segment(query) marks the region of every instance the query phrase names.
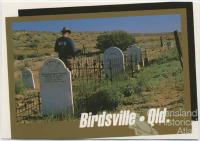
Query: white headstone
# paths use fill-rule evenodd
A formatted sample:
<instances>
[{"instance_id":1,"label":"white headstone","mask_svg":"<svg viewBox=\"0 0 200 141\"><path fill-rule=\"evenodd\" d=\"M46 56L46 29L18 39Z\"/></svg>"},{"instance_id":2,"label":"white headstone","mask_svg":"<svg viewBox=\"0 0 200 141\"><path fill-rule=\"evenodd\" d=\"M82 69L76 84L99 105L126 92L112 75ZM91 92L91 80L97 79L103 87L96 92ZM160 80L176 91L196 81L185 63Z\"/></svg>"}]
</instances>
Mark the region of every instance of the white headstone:
<instances>
[{"instance_id":1,"label":"white headstone","mask_svg":"<svg viewBox=\"0 0 200 141\"><path fill-rule=\"evenodd\" d=\"M134 69L136 69L134 67L137 67L137 64L138 66L141 60L141 49L135 46L131 46L133 47L127 48L127 52L128 64L133 66L133 70Z\"/></svg>"},{"instance_id":2,"label":"white headstone","mask_svg":"<svg viewBox=\"0 0 200 141\"><path fill-rule=\"evenodd\" d=\"M30 88L35 89L35 85L33 75L31 70L25 67L22 71L21 75L22 73L22 78L24 85L26 88Z\"/></svg>"},{"instance_id":3,"label":"white headstone","mask_svg":"<svg viewBox=\"0 0 200 141\"><path fill-rule=\"evenodd\" d=\"M74 111L73 106L73 99L72 88L71 77L71 73L65 65L60 59L55 58L51 58L47 60L46 60L43 65L40 71L40 86L41 104L42 114L47 115L53 114L51 115L66 114L73 114Z\"/></svg>"},{"instance_id":4,"label":"white headstone","mask_svg":"<svg viewBox=\"0 0 200 141\"><path fill-rule=\"evenodd\" d=\"M125 70L124 63L124 55L123 53L119 48L115 47L111 47L107 49L106 49L103 56L103 65L105 74L109 77L111 76L111 74L112 72L112 75L116 75L117 73L122 72Z\"/></svg>"}]
</instances>

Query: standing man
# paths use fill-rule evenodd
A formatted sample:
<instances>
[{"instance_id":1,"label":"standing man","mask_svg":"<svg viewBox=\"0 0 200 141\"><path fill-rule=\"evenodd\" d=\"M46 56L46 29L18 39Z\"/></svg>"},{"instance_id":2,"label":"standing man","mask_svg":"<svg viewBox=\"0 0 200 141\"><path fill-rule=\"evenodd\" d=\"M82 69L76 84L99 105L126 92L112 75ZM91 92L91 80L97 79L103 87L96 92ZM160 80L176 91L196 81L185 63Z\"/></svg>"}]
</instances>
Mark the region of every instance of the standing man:
<instances>
[{"instance_id":1,"label":"standing man","mask_svg":"<svg viewBox=\"0 0 200 141\"><path fill-rule=\"evenodd\" d=\"M55 47L55 52L57 52L59 57L59 59L61 59L65 64L67 68L71 71L72 71L72 57L74 57L75 53L74 54L75 50L75 46L74 41L70 38L71 30L66 28L67 27L63 27L62 32L61 30L62 34L62 37L60 37L56 40Z\"/></svg>"}]
</instances>

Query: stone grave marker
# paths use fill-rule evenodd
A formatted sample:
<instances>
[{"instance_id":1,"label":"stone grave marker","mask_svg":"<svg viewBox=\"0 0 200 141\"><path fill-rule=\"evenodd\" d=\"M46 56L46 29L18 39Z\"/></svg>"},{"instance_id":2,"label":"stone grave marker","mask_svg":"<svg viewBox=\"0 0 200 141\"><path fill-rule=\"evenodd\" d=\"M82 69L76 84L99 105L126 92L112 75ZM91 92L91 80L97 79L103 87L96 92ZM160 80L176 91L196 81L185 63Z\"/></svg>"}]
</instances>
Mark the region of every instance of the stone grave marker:
<instances>
[{"instance_id":1,"label":"stone grave marker","mask_svg":"<svg viewBox=\"0 0 200 141\"><path fill-rule=\"evenodd\" d=\"M41 108L42 112L44 115L48 115L73 114L74 110L73 103L72 82L71 81L71 73L65 65L60 59L55 58L51 58L46 60L41 68L40 73L40 86L41 104Z\"/></svg>"},{"instance_id":2,"label":"stone grave marker","mask_svg":"<svg viewBox=\"0 0 200 141\"><path fill-rule=\"evenodd\" d=\"M32 71L29 69L25 67L25 69L24 67L21 73L24 86L27 88L35 89L35 85Z\"/></svg>"},{"instance_id":3,"label":"stone grave marker","mask_svg":"<svg viewBox=\"0 0 200 141\"><path fill-rule=\"evenodd\" d=\"M114 75L118 74L119 72L123 72L125 70L124 63L124 55L123 53L119 48L115 47L111 47L107 49L106 49L103 56L103 63L104 71L107 77L108 75L109 79L111 77Z\"/></svg>"},{"instance_id":4,"label":"stone grave marker","mask_svg":"<svg viewBox=\"0 0 200 141\"><path fill-rule=\"evenodd\" d=\"M139 65L142 60L141 59L141 49L137 47L134 45L130 46L132 47L127 48L127 52L128 64L133 67L133 70L138 70L139 69Z\"/></svg>"}]
</instances>

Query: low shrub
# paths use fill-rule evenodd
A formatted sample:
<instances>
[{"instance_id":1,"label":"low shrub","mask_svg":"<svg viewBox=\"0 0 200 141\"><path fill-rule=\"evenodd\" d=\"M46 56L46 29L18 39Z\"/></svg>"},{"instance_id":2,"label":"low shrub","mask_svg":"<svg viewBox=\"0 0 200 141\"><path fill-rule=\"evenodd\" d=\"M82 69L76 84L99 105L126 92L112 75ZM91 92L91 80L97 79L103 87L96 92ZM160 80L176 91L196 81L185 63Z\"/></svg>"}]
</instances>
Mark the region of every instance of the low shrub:
<instances>
[{"instance_id":1,"label":"low shrub","mask_svg":"<svg viewBox=\"0 0 200 141\"><path fill-rule=\"evenodd\" d=\"M14 56L16 60L23 60L27 58L27 56L23 54L19 54L21 55L16 55Z\"/></svg>"},{"instance_id":2,"label":"low shrub","mask_svg":"<svg viewBox=\"0 0 200 141\"><path fill-rule=\"evenodd\" d=\"M103 51L110 47L115 47L115 46L121 49L122 50L126 50L127 47L134 43L135 43L135 39L133 35L127 32L123 31L119 31L121 30L118 31L106 32L103 34L98 36L97 39L97 45L96 43L97 48L101 50L102 51Z\"/></svg>"},{"instance_id":3,"label":"low shrub","mask_svg":"<svg viewBox=\"0 0 200 141\"><path fill-rule=\"evenodd\" d=\"M108 111L114 111L120 103L122 99L123 96L121 92L117 89L110 85L108 86L103 85L99 88L93 89L93 92L92 90L79 92L79 94L74 97L75 112L75 116L79 117L82 112L90 112L94 113L94 114L105 110Z\"/></svg>"},{"instance_id":4,"label":"low shrub","mask_svg":"<svg viewBox=\"0 0 200 141\"><path fill-rule=\"evenodd\" d=\"M107 87L106 88L102 87L103 88L98 89L95 94L94 94L89 97L88 96L87 103L87 111L89 112L98 113L98 112L106 110L107 111L111 111L115 110L120 103L122 96L122 94L118 91L115 89Z\"/></svg>"},{"instance_id":5,"label":"low shrub","mask_svg":"<svg viewBox=\"0 0 200 141\"><path fill-rule=\"evenodd\" d=\"M16 80L15 83L15 93L18 94L23 94L25 89L24 84L22 80Z\"/></svg>"},{"instance_id":6,"label":"low shrub","mask_svg":"<svg viewBox=\"0 0 200 141\"><path fill-rule=\"evenodd\" d=\"M133 87L132 87L128 85L125 87L124 87L123 91L122 91L125 97L132 96L130 95L134 94L134 90Z\"/></svg>"},{"instance_id":7,"label":"low shrub","mask_svg":"<svg viewBox=\"0 0 200 141\"><path fill-rule=\"evenodd\" d=\"M27 58L34 58L38 57L38 54L35 53L27 55Z\"/></svg>"},{"instance_id":8,"label":"low shrub","mask_svg":"<svg viewBox=\"0 0 200 141\"><path fill-rule=\"evenodd\" d=\"M123 97L128 97L132 95L135 95L136 93L135 87L136 85L136 79L131 79L133 80L125 81L124 82L124 86L123 84L120 88L121 93L125 96Z\"/></svg>"},{"instance_id":9,"label":"low shrub","mask_svg":"<svg viewBox=\"0 0 200 141\"><path fill-rule=\"evenodd\" d=\"M44 53L45 56L51 56L51 53Z\"/></svg>"},{"instance_id":10,"label":"low shrub","mask_svg":"<svg viewBox=\"0 0 200 141\"><path fill-rule=\"evenodd\" d=\"M141 71L141 72L137 74L134 86L134 92L137 94L139 94L143 91L151 91L152 89L152 76L151 72L147 69L143 71Z\"/></svg>"},{"instance_id":11,"label":"low shrub","mask_svg":"<svg viewBox=\"0 0 200 141\"><path fill-rule=\"evenodd\" d=\"M178 55L177 49L175 48L173 48L169 50L168 51L163 53L155 60L154 59L155 63L160 64L166 63L174 60L179 60Z\"/></svg>"}]
</instances>

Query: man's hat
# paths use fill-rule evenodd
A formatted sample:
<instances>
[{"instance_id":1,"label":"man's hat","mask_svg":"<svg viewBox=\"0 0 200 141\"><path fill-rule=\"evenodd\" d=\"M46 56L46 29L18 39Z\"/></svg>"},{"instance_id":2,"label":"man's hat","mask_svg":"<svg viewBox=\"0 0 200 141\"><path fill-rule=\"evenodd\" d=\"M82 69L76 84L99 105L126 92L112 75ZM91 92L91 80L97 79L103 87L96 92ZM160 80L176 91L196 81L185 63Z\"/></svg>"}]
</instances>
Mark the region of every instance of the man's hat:
<instances>
[{"instance_id":1,"label":"man's hat","mask_svg":"<svg viewBox=\"0 0 200 141\"><path fill-rule=\"evenodd\" d=\"M71 34L71 30L65 27L64 26L61 32L64 33L66 33L67 32Z\"/></svg>"}]
</instances>

